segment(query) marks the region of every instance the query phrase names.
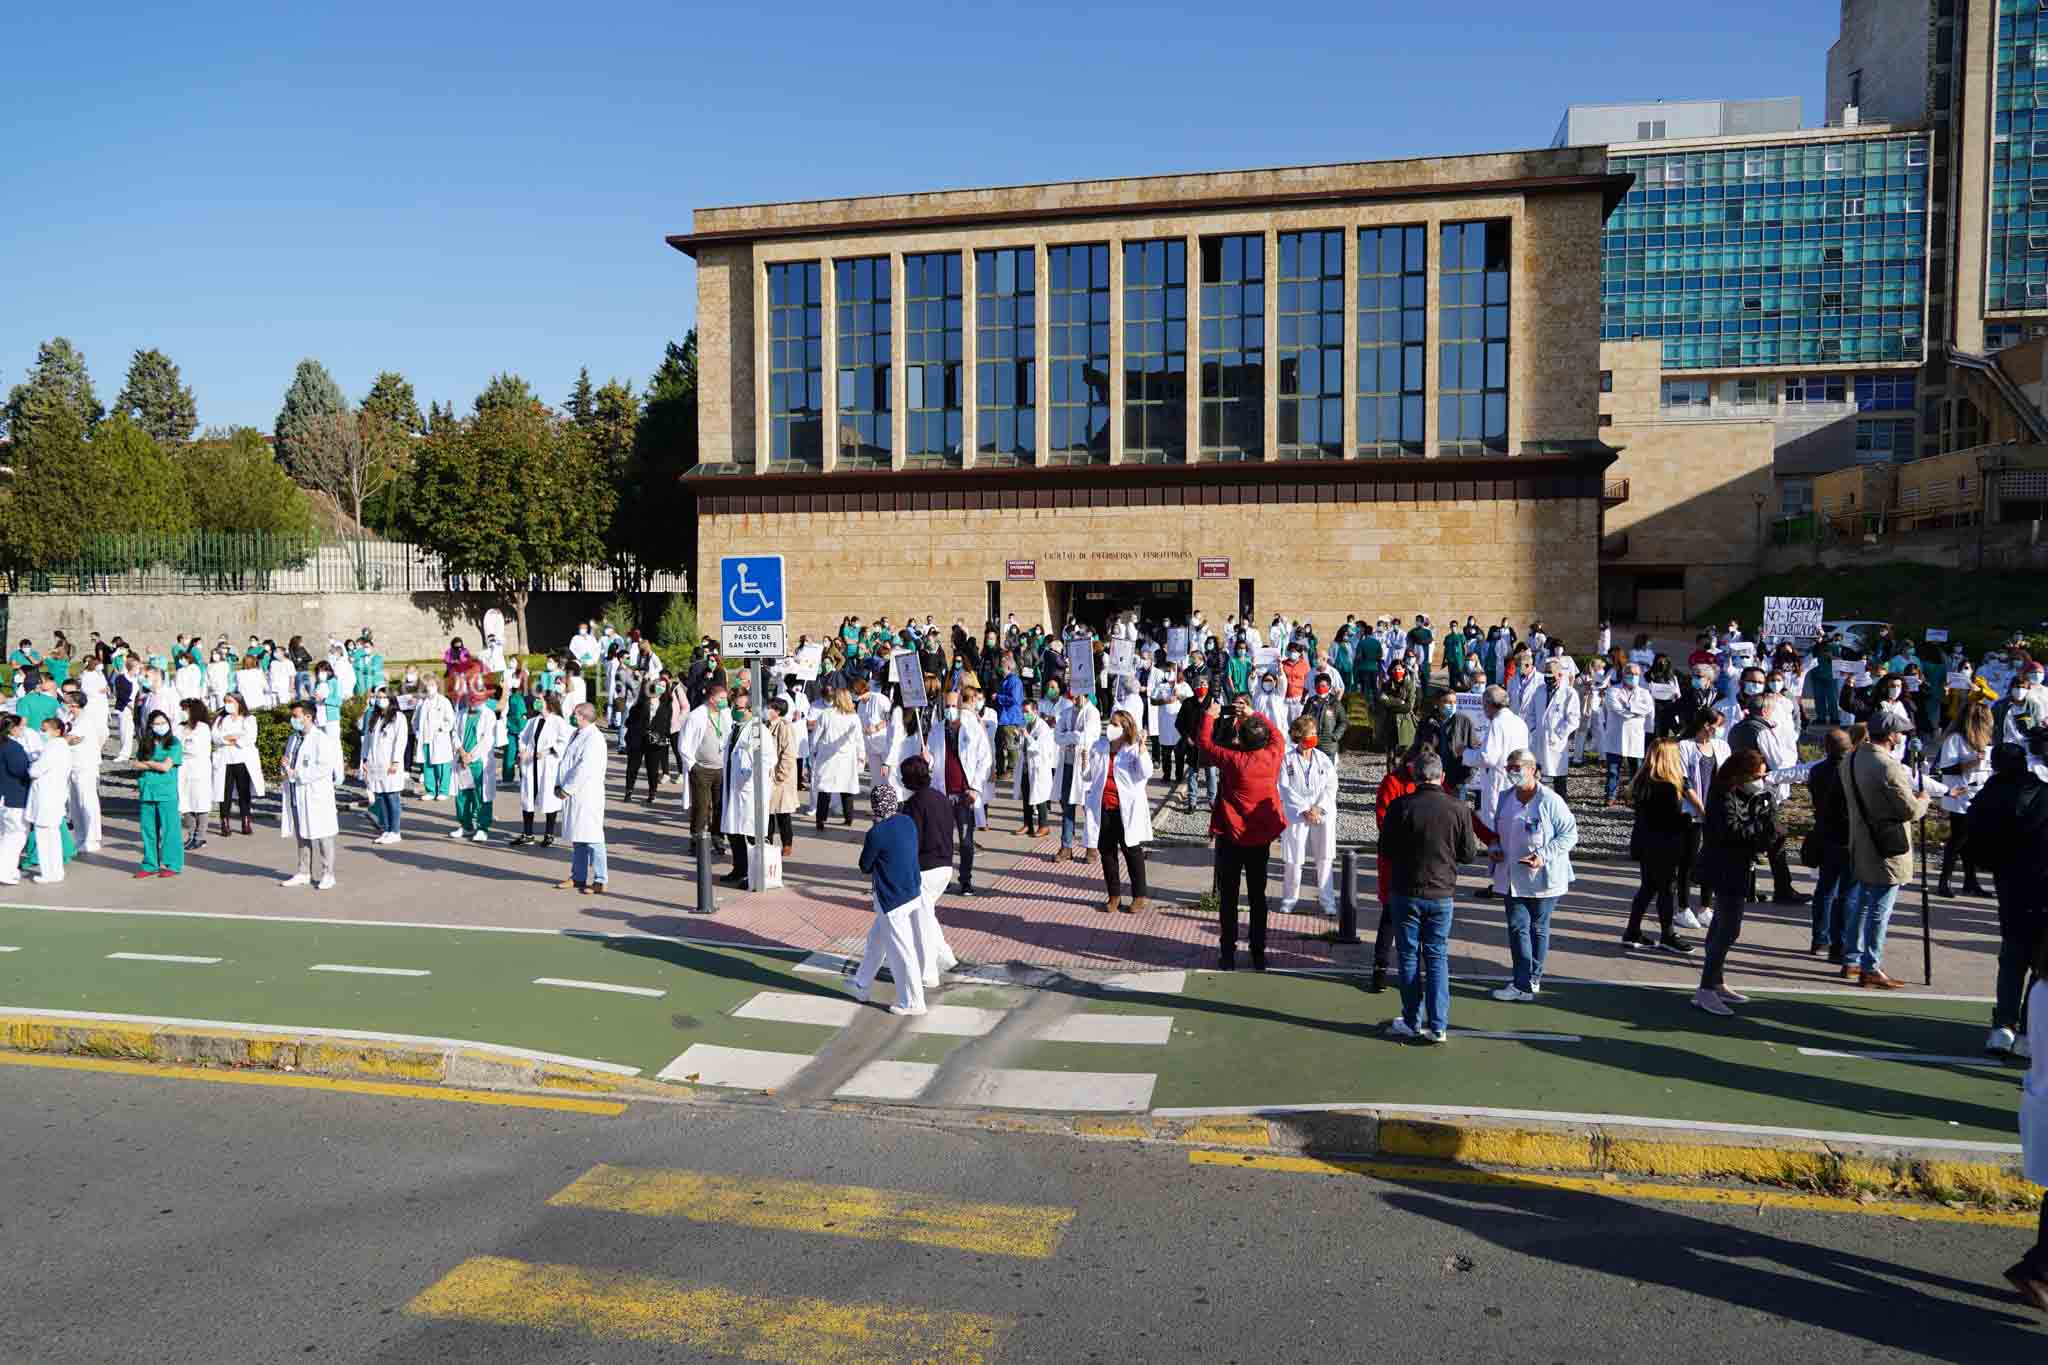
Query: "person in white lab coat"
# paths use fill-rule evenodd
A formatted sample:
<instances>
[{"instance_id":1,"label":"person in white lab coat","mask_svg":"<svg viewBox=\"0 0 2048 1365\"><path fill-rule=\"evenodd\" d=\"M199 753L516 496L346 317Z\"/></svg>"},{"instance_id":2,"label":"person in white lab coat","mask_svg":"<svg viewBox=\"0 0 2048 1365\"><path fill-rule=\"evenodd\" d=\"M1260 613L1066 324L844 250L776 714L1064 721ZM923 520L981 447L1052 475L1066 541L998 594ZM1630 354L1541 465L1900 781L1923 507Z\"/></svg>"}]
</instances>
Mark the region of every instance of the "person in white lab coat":
<instances>
[{"instance_id":1,"label":"person in white lab coat","mask_svg":"<svg viewBox=\"0 0 2048 1365\"><path fill-rule=\"evenodd\" d=\"M718 828L726 834L734 867L722 880L733 885L743 885L748 881L749 853L753 841L764 832L757 828L755 792L757 783L772 787L772 777L778 757L772 731L764 725L758 712L747 714L728 739L720 794L722 806ZM765 790L760 805L763 821L768 804Z\"/></svg>"},{"instance_id":2,"label":"person in white lab coat","mask_svg":"<svg viewBox=\"0 0 2048 1365\"><path fill-rule=\"evenodd\" d=\"M452 742L454 747L453 781L457 824L448 836L488 843L492 826L498 766L493 758L499 721L494 698L470 693L456 713Z\"/></svg>"},{"instance_id":3,"label":"person in white lab coat","mask_svg":"<svg viewBox=\"0 0 2048 1365\"><path fill-rule=\"evenodd\" d=\"M925 713L920 710L908 710L898 706L892 715L888 757L884 770L884 779L893 783L897 790L900 806L907 805L912 790L903 779L903 763L913 757L930 757Z\"/></svg>"},{"instance_id":4,"label":"person in white lab coat","mask_svg":"<svg viewBox=\"0 0 2048 1365\"><path fill-rule=\"evenodd\" d=\"M604 891L608 874L604 823L606 811L606 776L609 754L592 705L586 703L575 708L571 716L575 727L556 773L555 795L562 801L562 833L572 846L571 876L557 883L558 889L574 889L588 895Z\"/></svg>"},{"instance_id":5,"label":"person in white lab coat","mask_svg":"<svg viewBox=\"0 0 2048 1365\"><path fill-rule=\"evenodd\" d=\"M823 832L836 795L839 799L844 824L851 826L853 801L859 790L859 774L865 761L865 740L861 721L850 689L841 686L815 707L811 719L810 754L811 782L818 831Z\"/></svg>"},{"instance_id":6,"label":"person in white lab coat","mask_svg":"<svg viewBox=\"0 0 2048 1365\"><path fill-rule=\"evenodd\" d=\"M1089 695L1069 693L1049 679L1045 691L1046 703L1057 705L1054 724L1056 742L1059 752L1059 768L1056 784L1062 806L1060 846L1054 860L1084 859L1092 862L1096 852L1090 848L1084 853L1077 839L1076 812L1085 797L1085 757L1101 734L1101 715Z\"/></svg>"},{"instance_id":7,"label":"person in white lab coat","mask_svg":"<svg viewBox=\"0 0 2048 1365\"><path fill-rule=\"evenodd\" d=\"M25 820L37 847L38 871L33 880L39 884L61 883L65 878L64 823L68 812L73 748L67 743L63 720L52 714L40 726L41 747L33 753L29 770L30 784Z\"/></svg>"},{"instance_id":8,"label":"person in white lab coat","mask_svg":"<svg viewBox=\"0 0 2048 1365\"><path fill-rule=\"evenodd\" d=\"M1338 773L1332 756L1321 751L1315 718L1305 715L1295 721L1289 731L1291 746L1282 761L1277 793L1287 822L1281 837L1284 862L1281 914L1293 914L1301 891L1304 862L1314 859L1316 899L1323 914L1333 919L1339 914L1333 875L1338 807Z\"/></svg>"},{"instance_id":9,"label":"person in white lab coat","mask_svg":"<svg viewBox=\"0 0 2048 1365\"><path fill-rule=\"evenodd\" d=\"M1532 750L1538 760L1540 775L1563 796L1567 796L1572 741L1582 722L1582 708L1579 696L1559 655L1547 663L1543 685L1530 687L1525 693L1522 719L1530 734Z\"/></svg>"},{"instance_id":10,"label":"person in white lab coat","mask_svg":"<svg viewBox=\"0 0 2048 1365\"><path fill-rule=\"evenodd\" d=\"M892 738L890 724L892 708L884 691L872 686L866 677L855 678L852 689L856 710L862 725L864 762L870 785L878 785L885 780L884 769L889 758Z\"/></svg>"},{"instance_id":11,"label":"person in white lab coat","mask_svg":"<svg viewBox=\"0 0 2048 1365\"><path fill-rule=\"evenodd\" d=\"M1285 683L1278 667L1268 667L1260 672L1253 686L1251 698L1254 711L1264 718L1275 734L1288 734L1291 718L1285 695Z\"/></svg>"},{"instance_id":12,"label":"person in white lab coat","mask_svg":"<svg viewBox=\"0 0 2048 1365\"><path fill-rule=\"evenodd\" d=\"M553 846L562 799L555 794L560 764L573 733L563 714L560 695L550 694L541 700L541 709L527 722L517 740L516 758L522 817L522 833L509 841L513 847L533 843L534 819L536 813L544 817L544 832L539 841L541 847Z\"/></svg>"},{"instance_id":13,"label":"person in white lab coat","mask_svg":"<svg viewBox=\"0 0 2048 1365\"><path fill-rule=\"evenodd\" d=\"M281 766L284 783L281 793L281 836L296 840L297 872L281 884L287 887L313 885L320 891L334 888L335 839L339 829L334 789L343 772L341 746L315 724L315 705L303 699L290 705L292 736L287 742Z\"/></svg>"},{"instance_id":14,"label":"person in white lab coat","mask_svg":"<svg viewBox=\"0 0 2048 1365\"><path fill-rule=\"evenodd\" d=\"M1481 745L1463 750L1461 760L1470 770L1479 795L1478 819L1491 829L1501 796L1515 782L1514 774L1507 768L1507 760L1515 751L1528 749L1530 741L1528 727L1510 706L1507 692L1502 686L1489 686L1482 695L1486 723L1484 740Z\"/></svg>"},{"instance_id":15,"label":"person in white lab coat","mask_svg":"<svg viewBox=\"0 0 2048 1365\"><path fill-rule=\"evenodd\" d=\"M1646 750L1647 735L1655 713L1655 703L1643 681L1643 666L1631 660L1623 668L1621 677L1606 689L1602 702L1603 722L1601 741L1606 773L1606 800L1609 807L1626 805L1619 797L1624 778L1632 782Z\"/></svg>"},{"instance_id":16,"label":"person in white lab coat","mask_svg":"<svg viewBox=\"0 0 2048 1365\"><path fill-rule=\"evenodd\" d=\"M368 729L360 753L361 778L372 802L371 819L379 830L374 843L389 845L402 841L402 797L406 783L405 761L409 722L387 690L380 687L369 701Z\"/></svg>"},{"instance_id":17,"label":"person in white lab coat","mask_svg":"<svg viewBox=\"0 0 2048 1365\"><path fill-rule=\"evenodd\" d=\"M185 829L185 849L190 850L206 847L207 816L212 805L213 779L213 733L207 704L194 695L182 701L177 734L183 749L183 762L179 770L178 788L181 821Z\"/></svg>"},{"instance_id":18,"label":"person in white lab coat","mask_svg":"<svg viewBox=\"0 0 2048 1365\"><path fill-rule=\"evenodd\" d=\"M1149 907L1145 846L1152 837L1148 785L1154 769L1134 708L1114 710L1102 735L1087 752L1085 773L1084 836L1087 847L1100 853L1106 893L1104 913L1144 913ZM1129 864L1132 899L1127 905L1121 897L1119 858Z\"/></svg>"},{"instance_id":19,"label":"person in white lab coat","mask_svg":"<svg viewBox=\"0 0 2048 1365\"><path fill-rule=\"evenodd\" d=\"M417 752L421 767L422 798L429 801L447 800L452 798L451 771L454 755L455 708L441 690L439 678L427 677L421 680L419 699L414 709L413 720L417 737Z\"/></svg>"},{"instance_id":20,"label":"person in white lab coat","mask_svg":"<svg viewBox=\"0 0 2048 1365\"><path fill-rule=\"evenodd\" d=\"M979 690L970 686L962 692L945 693L942 722L934 729L929 748L934 788L949 799L953 807L955 843L960 862L960 877L955 893L969 898L977 894L973 879L976 830L986 825L989 788L994 756L987 730L969 703L980 698Z\"/></svg>"},{"instance_id":21,"label":"person in white lab coat","mask_svg":"<svg viewBox=\"0 0 2048 1365\"><path fill-rule=\"evenodd\" d=\"M1014 794L1022 807L1022 833L1034 839L1047 830L1047 805L1053 791L1059 753L1055 731L1040 713L1038 701L1028 700L1022 704L1023 723L1019 760L1015 776Z\"/></svg>"},{"instance_id":22,"label":"person in white lab coat","mask_svg":"<svg viewBox=\"0 0 2048 1365\"><path fill-rule=\"evenodd\" d=\"M110 701L105 687L96 691L73 682L67 690L66 699L71 716L65 739L71 750L70 785L70 820L80 853L95 853L101 850L102 818L98 786L100 766L110 729Z\"/></svg>"}]
</instances>

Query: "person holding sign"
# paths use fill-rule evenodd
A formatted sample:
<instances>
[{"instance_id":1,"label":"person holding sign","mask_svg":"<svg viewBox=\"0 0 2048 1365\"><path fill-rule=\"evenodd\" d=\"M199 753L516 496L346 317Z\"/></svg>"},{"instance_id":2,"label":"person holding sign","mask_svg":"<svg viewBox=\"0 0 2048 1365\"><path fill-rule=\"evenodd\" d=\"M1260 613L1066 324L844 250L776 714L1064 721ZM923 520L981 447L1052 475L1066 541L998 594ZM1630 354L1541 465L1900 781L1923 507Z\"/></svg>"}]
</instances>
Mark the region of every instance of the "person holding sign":
<instances>
[{"instance_id":1,"label":"person holding sign","mask_svg":"<svg viewBox=\"0 0 2048 1365\"><path fill-rule=\"evenodd\" d=\"M1940 807L1949 813L1949 834L1944 846L1939 879L1939 894L1945 898L1952 896L1951 873L1959 852L1964 862L1964 895L1986 896L1977 874L1979 861L1971 848L1970 810L1974 798L1991 777L1990 754L1994 732L1989 708L1978 698L1970 697L1942 738L1934 766L1934 775L1941 787Z\"/></svg>"}]
</instances>

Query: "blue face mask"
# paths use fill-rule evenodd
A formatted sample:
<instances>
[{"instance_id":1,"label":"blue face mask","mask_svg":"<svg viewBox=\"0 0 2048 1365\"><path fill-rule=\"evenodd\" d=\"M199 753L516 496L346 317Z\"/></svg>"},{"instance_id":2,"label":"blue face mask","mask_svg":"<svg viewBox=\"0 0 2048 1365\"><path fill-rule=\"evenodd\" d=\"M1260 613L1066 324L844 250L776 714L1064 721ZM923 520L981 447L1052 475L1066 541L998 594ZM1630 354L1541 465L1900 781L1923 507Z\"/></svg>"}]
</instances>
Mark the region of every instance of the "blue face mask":
<instances>
[{"instance_id":1,"label":"blue face mask","mask_svg":"<svg viewBox=\"0 0 2048 1365\"><path fill-rule=\"evenodd\" d=\"M960 712L958 706L949 706L945 708L945 717L948 722L958 721Z\"/></svg>"},{"instance_id":2,"label":"blue face mask","mask_svg":"<svg viewBox=\"0 0 2048 1365\"><path fill-rule=\"evenodd\" d=\"M1763 684L1755 682L1750 682L1743 685L1742 690L1745 695L1754 696L1761 696L1765 690Z\"/></svg>"},{"instance_id":3,"label":"blue face mask","mask_svg":"<svg viewBox=\"0 0 2048 1365\"><path fill-rule=\"evenodd\" d=\"M300 732L304 732L307 728L308 723L303 716L295 716L291 718L291 725L294 731Z\"/></svg>"}]
</instances>

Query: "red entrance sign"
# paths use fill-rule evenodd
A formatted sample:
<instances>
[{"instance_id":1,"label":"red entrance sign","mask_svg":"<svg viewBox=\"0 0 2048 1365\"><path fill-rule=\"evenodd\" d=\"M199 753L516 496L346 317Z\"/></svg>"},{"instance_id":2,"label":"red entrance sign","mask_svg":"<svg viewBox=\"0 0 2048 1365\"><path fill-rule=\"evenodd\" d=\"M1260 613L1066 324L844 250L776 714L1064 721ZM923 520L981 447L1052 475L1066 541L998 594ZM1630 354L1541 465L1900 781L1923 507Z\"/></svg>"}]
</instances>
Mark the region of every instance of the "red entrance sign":
<instances>
[{"instance_id":1,"label":"red entrance sign","mask_svg":"<svg viewBox=\"0 0 2048 1365\"><path fill-rule=\"evenodd\" d=\"M1230 560L1225 557L1204 557L1198 559L1198 577L1203 580L1216 580L1230 578Z\"/></svg>"},{"instance_id":2,"label":"red entrance sign","mask_svg":"<svg viewBox=\"0 0 2048 1365\"><path fill-rule=\"evenodd\" d=\"M1036 579L1036 560L1016 560L1006 560L1006 577L1008 581L1031 581Z\"/></svg>"}]
</instances>

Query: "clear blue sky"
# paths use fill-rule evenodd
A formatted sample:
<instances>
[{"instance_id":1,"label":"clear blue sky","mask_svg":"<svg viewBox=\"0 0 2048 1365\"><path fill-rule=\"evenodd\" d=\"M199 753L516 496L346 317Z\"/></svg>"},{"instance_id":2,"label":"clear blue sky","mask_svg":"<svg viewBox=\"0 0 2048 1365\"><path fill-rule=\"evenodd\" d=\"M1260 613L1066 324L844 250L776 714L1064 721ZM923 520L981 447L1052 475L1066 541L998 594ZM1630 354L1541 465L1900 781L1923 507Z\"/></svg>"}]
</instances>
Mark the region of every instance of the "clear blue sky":
<instances>
[{"instance_id":1,"label":"clear blue sky","mask_svg":"<svg viewBox=\"0 0 2048 1365\"><path fill-rule=\"evenodd\" d=\"M204 3L79 3L20 7L7 18L0 98L0 392L18 382L43 338L68 334L86 353L103 403L113 400L134 348L163 348L196 389L202 423L271 425L298 359L319 357L354 398L386 367L463 409L493 371L514 370L558 403L580 366L640 383L695 316L690 262L664 244L698 205L1074 178L1543 147L1568 102L1800 94L1815 121L1838 10L1832 0L1660 7L1610 0L1541 7L1501 0L1335 5L1102 5L1055 0L1024 6L576 4Z\"/></svg>"}]
</instances>

